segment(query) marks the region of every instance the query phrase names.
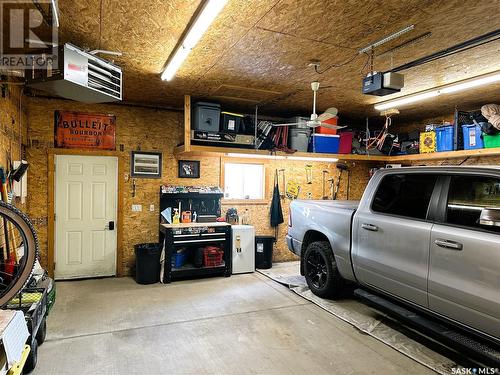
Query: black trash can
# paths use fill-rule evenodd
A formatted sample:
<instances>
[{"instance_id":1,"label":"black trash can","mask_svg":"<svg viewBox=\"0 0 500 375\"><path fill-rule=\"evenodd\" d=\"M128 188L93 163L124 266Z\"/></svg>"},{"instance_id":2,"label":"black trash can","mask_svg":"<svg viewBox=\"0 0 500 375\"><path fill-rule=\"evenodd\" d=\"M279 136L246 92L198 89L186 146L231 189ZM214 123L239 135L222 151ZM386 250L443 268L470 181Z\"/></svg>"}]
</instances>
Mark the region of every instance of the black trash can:
<instances>
[{"instance_id":1,"label":"black trash can","mask_svg":"<svg viewBox=\"0 0 500 375\"><path fill-rule=\"evenodd\" d=\"M255 236L255 267L258 269L268 269L272 267L272 261L274 237L272 236Z\"/></svg>"},{"instance_id":2,"label":"black trash can","mask_svg":"<svg viewBox=\"0 0 500 375\"><path fill-rule=\"evenodd\" d=\"M144 243L135 245L136 269L135 279L138 284L152 284L160 281L160 262L161 250L158 243Z\"/></svg>"}]
</instances>

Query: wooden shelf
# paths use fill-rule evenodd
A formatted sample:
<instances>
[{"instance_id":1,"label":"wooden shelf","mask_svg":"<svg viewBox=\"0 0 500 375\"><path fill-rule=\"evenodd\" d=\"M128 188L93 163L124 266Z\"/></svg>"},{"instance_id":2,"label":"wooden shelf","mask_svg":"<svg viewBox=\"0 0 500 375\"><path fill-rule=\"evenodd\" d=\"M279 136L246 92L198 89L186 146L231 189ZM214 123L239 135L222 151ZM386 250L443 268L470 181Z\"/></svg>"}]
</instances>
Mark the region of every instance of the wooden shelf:
<instances>
[{"instance_id":1,"label":"wooden shelf","mask_svg":"<svg viewBox=\"0 0 500 375\"><path fill-rule=\"evenodd\" d=\"M444 152L439 152L424 154L416 154L396 156L387 156L388 160L392 162L396 162L399 161L403 162L408 161L421 161L436 160L455 159L471 157L490 156L495 156L500 155L500 147L496 148L490 148L471 150L464 150Z\"/></svg>"},{"instance_id":2,"label":"wooden shelf","mask_svg":"<svg viewBox=\"0 0 500 375\"><path fill-rule=\"evenodd\" d=\"M269 150L260 150L225 147L190 145L189 151L183 146L177 147L173 153L177 156L217 157L224 156L228 154L238 154L243 158L246 156L251 157L256 155L267 156L271 156ZM380 155L376 155L370 156L366 155L346 154L333 154L319 153L297 152L290 154L282 152L278 152L272 156L283 157L295 157L319 159L323 158L345 160L376 161L387 161L388 156Z\"/></svg>"},{"instance_id":3,"label":"wooden shelf","mask_svg":"<svg viewBox=\"0 0 500 375\"><path fill-rule=\"evenodd\" d=\"M339 154L329 154L317 153L297 152L292 154L288 154L281 152L275 154L279 157L302 157L314 159L331 158L348 161L382 162L397 163L420 161L456 159L471 157L488 156L500 156L500 148L491 148L489 149L465 150L446 152L439 152L424 154L415 154L395 156L375 155ZM251 157L255 155L269 156L271 154L266 150L243 149L237 148L191 145L189 150L186 150L184 146L177 147L173 153L177 156L220 157L229 154L238 154L243 158L246 156Z\"/></svg>"},{"instance_id":4,"label":"wooden shelf","mask_svg":"<svg viewBox=\"0 0 500 375\"><path fill-rule=\"evenodd\" d=\"M487 156L500 156L500 147L496 148L484 148L477 150L466 150L443 152L435 152L428 154L417 154L393 156L379 155L334 154L317 154L310 152L296 152L292 154L287 154L283 152L276 153L276 156L281 157L287 156L296 157L304 157L313 159L324 158L344 160L353 160L371 162L386 162L395 163L434 160L459 159L470 157ZM179 146L174 151L174 155L179 156L218 157L230 154L240 154L242 158L257 155L270 155L269 151L265 150L257 150L237 148L225 147L201 146L191 145L188 151L184 146Z\"/></svg>"},{"instance_id":5,"label":"wooden shelf","mask_svg":"<svg viewBox=\"0 0 500 375\"><path fill-rule=\"evenodd\" d=\"M300 152L289 154L281 152L276 153L276 157L296 157L316 159L326 158L333 159L337 159L341 161L360 161L369 162L398 163L438 160L455 159L485 156L500 156L500 147L494 148L471 150L465 150L446 152L439 152L424 154L415 154L395 156L377 155L335 154L331 154ZM243 158L246 156L251 157L257 155L270 156L270 152L266 150L261 150L237 148L195 145L191 145L191 121L190 117L191 99L189 95L185 95L185 111L184 118L185 122L184 135L184 145L175 148L174 153L176 157L190 156L201 157L220 157L229 154L239 154Z\"/></svg>"}]
</instances>

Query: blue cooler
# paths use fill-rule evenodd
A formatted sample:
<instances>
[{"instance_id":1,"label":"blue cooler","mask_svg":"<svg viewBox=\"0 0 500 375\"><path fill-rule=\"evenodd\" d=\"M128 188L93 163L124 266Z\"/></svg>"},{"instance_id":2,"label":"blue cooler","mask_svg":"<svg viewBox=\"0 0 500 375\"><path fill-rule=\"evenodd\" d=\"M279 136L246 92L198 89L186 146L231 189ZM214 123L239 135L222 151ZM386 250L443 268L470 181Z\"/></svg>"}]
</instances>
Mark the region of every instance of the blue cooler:
<instances>
[{"instance_id":1,"label":"blue cooler","mask_svg":"<svg viewBox=\"0 0 500 375\"><path fill-rule=\"evenodd\" d=\"M436 150L439 152L453 151L454 149L453 145L454 137L454 125L448 125L446 126L440 126L435 129L436 133Z\"/></svg>"},{"instance_id":2,"label":"blue cooler","mask_svg":"<svg viewBox=\"0 0 500 375\"><path fill-rule=\"evenodd\" d=\"M464 144L464 150L475 149L479 149L484 148L483 138L481 137L482 131L480 126L475 124L468 124L462 125Z\"/></svg>"},{"instance_id":3,"label":"blue cooler","mask_svg":"<svg viewBox=\"0 0 500 375\"><path fill-rule=\"evenodd\" d=\"M313 152L318 153L330 153L334 154L338 153L340 142L340 135L320 134L313 134Z\"/></svg>"}]
</instances>

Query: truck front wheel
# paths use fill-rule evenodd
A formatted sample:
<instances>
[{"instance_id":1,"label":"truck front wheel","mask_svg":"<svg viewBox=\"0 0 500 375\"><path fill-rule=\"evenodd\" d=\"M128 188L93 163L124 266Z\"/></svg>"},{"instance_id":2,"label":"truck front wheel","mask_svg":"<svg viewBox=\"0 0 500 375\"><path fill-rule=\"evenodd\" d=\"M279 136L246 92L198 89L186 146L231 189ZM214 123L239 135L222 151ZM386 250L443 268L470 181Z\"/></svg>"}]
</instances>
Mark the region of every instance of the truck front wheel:
<instances>
[{"instance_id":1,"label":"truck front wheel","mask_svg":"<svg viewBox=\"0 0 500 375\"><path fill-rule=\"evenodd\" d=\"M305 252L303 260L306 281L309 287L314 294L322 298L337 298L341 296L345 290L345 282L338 271L335 259L329 243L325 241L317 241L309 244Z\"/></svg>"}]
</instances>

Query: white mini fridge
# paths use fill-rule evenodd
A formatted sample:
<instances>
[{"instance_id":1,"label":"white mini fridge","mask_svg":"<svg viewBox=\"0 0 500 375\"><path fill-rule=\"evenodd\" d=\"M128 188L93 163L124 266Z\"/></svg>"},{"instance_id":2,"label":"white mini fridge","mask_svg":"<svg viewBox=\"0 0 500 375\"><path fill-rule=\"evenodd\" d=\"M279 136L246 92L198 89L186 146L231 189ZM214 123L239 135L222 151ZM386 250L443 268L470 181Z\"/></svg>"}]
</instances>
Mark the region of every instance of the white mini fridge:
<instances>
[{"instance_id":1,"label":"white mini fridge","mask_svg":"<svg viewBox=\"0 0 500 375\"><path fill-rule=\"evenodd\" d=\"M232 225L232 274L237 274L253 272L255 271L255 230L253 226L245 225Z\"/></svg>"}]
</instances>

